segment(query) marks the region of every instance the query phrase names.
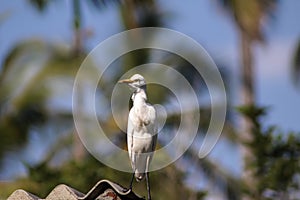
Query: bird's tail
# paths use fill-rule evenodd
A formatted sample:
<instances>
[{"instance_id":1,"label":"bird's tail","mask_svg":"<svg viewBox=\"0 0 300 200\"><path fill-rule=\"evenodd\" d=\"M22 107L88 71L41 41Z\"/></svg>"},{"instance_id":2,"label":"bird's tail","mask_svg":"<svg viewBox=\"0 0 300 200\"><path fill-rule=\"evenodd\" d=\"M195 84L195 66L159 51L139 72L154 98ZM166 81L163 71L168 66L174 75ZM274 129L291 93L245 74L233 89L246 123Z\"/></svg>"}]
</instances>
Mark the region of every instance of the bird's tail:
<instances>
[{"instance_id":1,"label":"bird's tail","mask_svg":"<svg viewBox=\"0 0 300 200\"><path fill-rule=\"evenodd\" d=\"M137 172L135 174L135 178L137 181L138 182L142 181L144 179L145 175L145 173L141 173Z\"/></svg>"}]
</instances>

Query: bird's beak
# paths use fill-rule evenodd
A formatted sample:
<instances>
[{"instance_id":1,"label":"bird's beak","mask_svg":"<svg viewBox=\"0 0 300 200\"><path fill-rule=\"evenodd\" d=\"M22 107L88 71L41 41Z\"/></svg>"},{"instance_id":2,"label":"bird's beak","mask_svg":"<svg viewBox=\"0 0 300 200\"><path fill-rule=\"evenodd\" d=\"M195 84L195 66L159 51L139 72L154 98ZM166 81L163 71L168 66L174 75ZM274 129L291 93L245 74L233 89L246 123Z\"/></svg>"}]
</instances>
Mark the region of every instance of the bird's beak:
<instances>
[{"instance_id":1,"label":"bird's beak","mask_svg":"<svg viewBox=\"0 0 300 200\"><path fill-rule=\"evenodd\" d=\"M130 83L134 82L130 79L125 79L118 81L118 83Z\"/></svg>"}]
</instances>

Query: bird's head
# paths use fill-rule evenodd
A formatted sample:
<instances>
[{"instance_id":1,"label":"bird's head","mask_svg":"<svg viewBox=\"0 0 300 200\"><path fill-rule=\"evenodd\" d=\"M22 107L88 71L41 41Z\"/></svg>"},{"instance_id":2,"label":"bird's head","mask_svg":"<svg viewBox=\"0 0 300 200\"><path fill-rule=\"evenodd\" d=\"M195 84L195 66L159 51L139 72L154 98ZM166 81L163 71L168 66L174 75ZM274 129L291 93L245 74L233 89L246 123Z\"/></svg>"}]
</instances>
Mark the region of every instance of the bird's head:
<instances>
[{"instance_id":1,"label":"bird's head","mask_svg":"<svg viewBox=\"0 0 300 200\"><path fill-rule=\"evenodd\" d=\"M139 74L135 74L128 79L124 79L119 81L118 83L124 83L128 84L129 87L134 90L143 89L145 89L146 84L145 80L143 76Z\"/></svg>"}]
</instances>

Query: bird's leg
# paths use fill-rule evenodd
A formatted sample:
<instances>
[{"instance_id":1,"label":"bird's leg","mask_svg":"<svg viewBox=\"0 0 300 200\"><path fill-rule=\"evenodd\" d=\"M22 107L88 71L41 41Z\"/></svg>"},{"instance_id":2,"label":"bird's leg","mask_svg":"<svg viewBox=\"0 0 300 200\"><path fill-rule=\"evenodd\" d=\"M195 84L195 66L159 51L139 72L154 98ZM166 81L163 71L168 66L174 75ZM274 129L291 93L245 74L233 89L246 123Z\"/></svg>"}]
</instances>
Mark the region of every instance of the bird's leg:
<instances>
[{"instance_id":1,"label":"bird's leg","mask_svg":"<svg viewBox=\"0 0 300 200\"><path fill-rule=\"evenodd\" d=\"M135 172L133 172L130 184L129 189L130 190L132 190L132 187L134 178Z\"/></svg>"},{"instance_id":2,"label":"bird's leg","mask_svg":"<svg viewBox=\"0 0 300 200\"><path fill-rule=\"evenodd\" d=\"M149 172L146 172L146 178L147 188L148 198L146 199L151 200L150 186L149 177Z\"/></svg>"},{"instance_id":3,"label":"bird's leg","mask_svg":"<svg viewBox=\"0 0 300 200\"><path fill-rule=\"evenodd\" d=\"M149 175L149 170L150 160L150 156L148 156L146 162L146 178L147 190L148 200L151 200L150 186Z\"/></svg>"}]
</instances>

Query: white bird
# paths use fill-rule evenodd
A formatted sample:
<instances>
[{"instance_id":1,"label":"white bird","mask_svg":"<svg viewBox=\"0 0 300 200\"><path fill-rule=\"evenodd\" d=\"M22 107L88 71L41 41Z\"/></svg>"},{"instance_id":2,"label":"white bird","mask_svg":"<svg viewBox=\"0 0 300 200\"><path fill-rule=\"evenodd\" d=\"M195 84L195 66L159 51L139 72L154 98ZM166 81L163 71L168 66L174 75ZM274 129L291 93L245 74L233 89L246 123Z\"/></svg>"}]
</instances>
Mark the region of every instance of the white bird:
<instances>
[{"instance_id":1,"label":"white bird","mask_svg":"<svg viewBox=\"0 0 300 200\"><path fill-rule=\"evenodd\" d=\"M126 83L134 91L131 98L133 102L133 106L130 110L128 118L127 135L127 142L129 157L131 161L131 165L133 170L133 175L130 184L130 190L132 189L133 177L139 182L146 176L148 199L149 200L151 199L149 177L149 166L152 159L156 144L157 138L156 112L154 107L147 102L146 87L146 83L144 77L139 74L134 74L131 78L119 81L119 83Z\"/></svg>"}]
</instances>

